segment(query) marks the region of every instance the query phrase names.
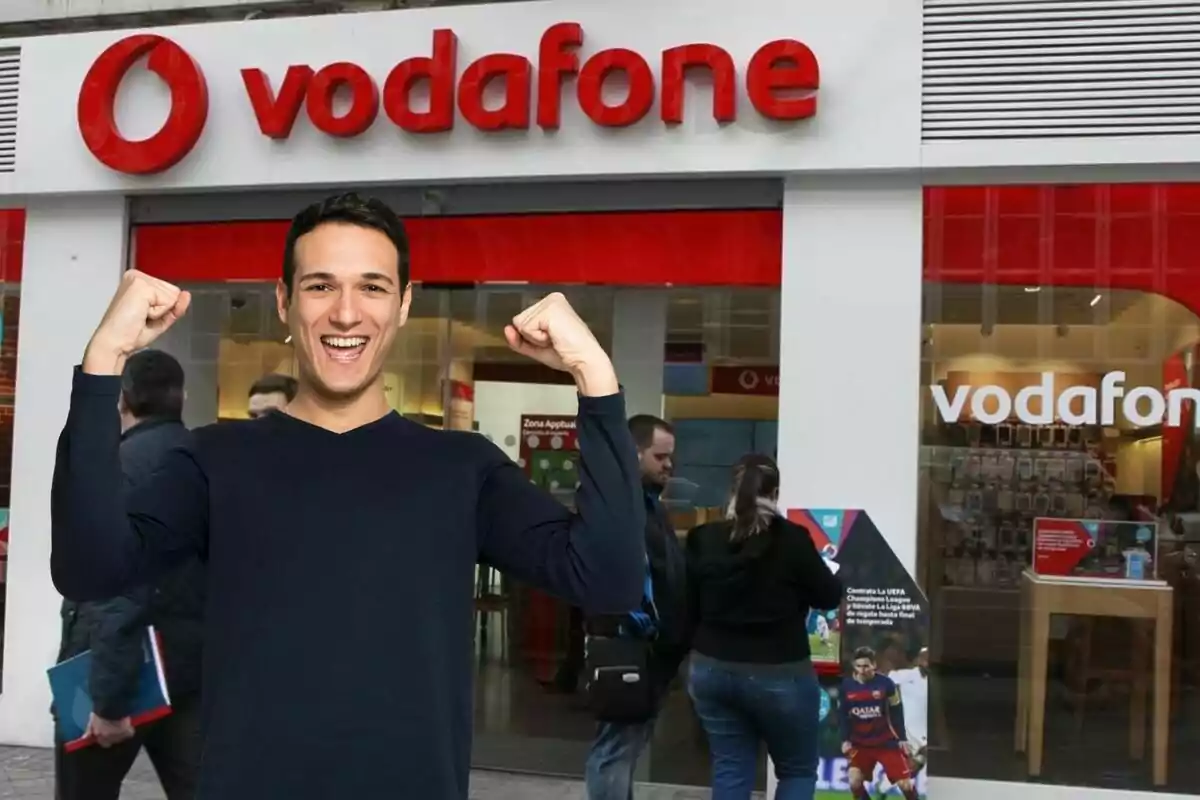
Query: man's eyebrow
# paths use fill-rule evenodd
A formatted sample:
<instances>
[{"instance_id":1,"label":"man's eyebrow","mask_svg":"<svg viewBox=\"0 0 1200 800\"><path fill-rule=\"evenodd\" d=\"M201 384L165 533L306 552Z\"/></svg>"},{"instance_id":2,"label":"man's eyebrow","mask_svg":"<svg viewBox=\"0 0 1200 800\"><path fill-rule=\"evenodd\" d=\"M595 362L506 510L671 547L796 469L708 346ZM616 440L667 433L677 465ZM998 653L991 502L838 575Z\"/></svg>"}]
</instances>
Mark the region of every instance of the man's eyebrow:
<instances>
[{"instance_id":1,"label":"man's eyebrow","mask_svg":"<svg viewBox=\"0 0 1200 800\"><path fill-rule=\"evenodd\" d=\"M313 272L305 274L301 279L301 282L317 281L336 282L336 276L328 272ZM394 285L395 281L387 274L375 272L362 273L359 277L364 280L386 283Z\"/></svg>"}]
</instances>

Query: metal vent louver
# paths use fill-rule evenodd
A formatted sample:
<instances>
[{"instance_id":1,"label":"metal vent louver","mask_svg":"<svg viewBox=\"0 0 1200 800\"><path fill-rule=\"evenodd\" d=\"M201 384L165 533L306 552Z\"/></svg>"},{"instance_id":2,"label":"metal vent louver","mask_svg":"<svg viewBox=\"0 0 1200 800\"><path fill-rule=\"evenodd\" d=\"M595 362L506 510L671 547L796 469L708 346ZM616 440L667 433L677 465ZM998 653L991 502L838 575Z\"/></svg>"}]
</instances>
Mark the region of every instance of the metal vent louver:
<instances>
[{"instance_id":1,"label":"metal vent louver","mask_svg":"<svg viewBox=\"0 0 1200 800\"><path fill-rule=\"evenodd\" d=\"M18 117L18 100L20 77L20 48L0 48L0 173L11 173L16 169L16 148Z\"/></svg>"},{"instance_id":2,"label":"metal vent louver","mask_svg":"<svg viewBox=\"0 0 1200 800\"><path fill-rule=\"evenodd\" d=\"M1200 0L1169 2L1165 0L924 0L922 130L924 141L1200 134Z\"/></svg>"}]
</instances>

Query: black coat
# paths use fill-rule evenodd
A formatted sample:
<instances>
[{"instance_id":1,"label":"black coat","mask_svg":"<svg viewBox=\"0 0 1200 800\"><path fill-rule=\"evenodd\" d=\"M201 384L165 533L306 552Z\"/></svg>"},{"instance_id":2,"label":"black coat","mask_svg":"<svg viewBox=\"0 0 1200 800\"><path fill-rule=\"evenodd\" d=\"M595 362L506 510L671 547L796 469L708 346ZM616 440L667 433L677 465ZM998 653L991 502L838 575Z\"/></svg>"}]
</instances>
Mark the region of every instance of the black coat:
<instances>
[{"instance_id":1,"label":"black coat","mask_svg":"<svg viewBox=\"0 0 1200 800\"><path fill-rule=\"evenodd\" d=\"M205 568L195 557L162 576L153 586L141 586L111 600L100 602L64 602L62 608L62 633L59 661L91 649L93 664L89 688L96 714L107 719L124 719L135 694L142 656L141 639L147 625L154 625L161 638L167 685L173 704L185 703L196 698L200 690L203 612L205 599ZM129 429L123 436L119 453L126 491L151 475L166 452L186 442L190 434L179 420L148 419Z\"/></svg>"}]
</instances>

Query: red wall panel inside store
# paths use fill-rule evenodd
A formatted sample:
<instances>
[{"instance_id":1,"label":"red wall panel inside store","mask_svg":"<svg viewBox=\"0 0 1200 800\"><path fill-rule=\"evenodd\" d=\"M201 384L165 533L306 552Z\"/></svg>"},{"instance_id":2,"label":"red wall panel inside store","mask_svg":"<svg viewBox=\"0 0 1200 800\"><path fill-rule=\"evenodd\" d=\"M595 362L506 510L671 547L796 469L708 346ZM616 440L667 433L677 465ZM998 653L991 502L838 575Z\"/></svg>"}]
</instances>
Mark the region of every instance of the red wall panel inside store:
<instances>
[{"instance_id":1,"label":"red wall panel inside store","mask_svg":"<svg viewBox=\"0 0 1200 800\"><path fill-rule=\"evenodd\" d=\"M1100 184L1092 185L973 187L939 187L926 189L924 275L927 281L974 284L1066 286L1137 290L1161 294L1200 314L1200 184Z\"/></svg>"},{"instance_id":2,"label":"red wall panel inside store","mask_svg":"<svg viewBox=\"0 0 1200 800\"><path fill-rule=\"evenodd\" d=\"M415 280L437 283L513 282L630 285L715 285L776 286L781 280L782 222L780 211L701 211L406 218ZM283 221L145 225L135 228L135 260L139 270L176 282L273 281L279 277L288 222Z\"/></svg>"}]
</instances>

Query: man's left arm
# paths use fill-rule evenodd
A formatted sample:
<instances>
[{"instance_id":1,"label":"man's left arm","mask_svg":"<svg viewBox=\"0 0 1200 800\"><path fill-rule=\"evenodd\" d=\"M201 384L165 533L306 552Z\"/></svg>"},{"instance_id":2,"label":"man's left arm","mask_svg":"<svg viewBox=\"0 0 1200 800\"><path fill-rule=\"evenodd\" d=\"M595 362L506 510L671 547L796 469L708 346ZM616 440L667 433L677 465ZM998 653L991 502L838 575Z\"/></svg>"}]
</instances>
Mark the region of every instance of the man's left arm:
<instances>
[{"instance_id":1,"label":"man's left arm","mask_svg":"<svg viewBox=\"0 0 1200 800\"><path fill-rule=\"evenodd\" d=\"M518 315L504 330L508 347L551 368L571 374L580 395L577 425L579 486L574 500L579 513L570 513L550 495L532 486L525 474L504 456L487 472L480 490L477 527L479 556L523 580L547 590L591 614L623 614L638 608L642 599L646 558L644 542L645 512L635 447L627 427L625 401L610 358L561 293L552 293Z\"/></svg>"},{"instance_id":2,"label":"man's left arm","mask_svg":"<svg viewBox=\"0 0 1200 800\"><path fill-rule=\"evenodd\" d=\"M577 469L580 483L575 495L576 514L530 481L526 473L494 447L493 463L482 484L477 512L480 558L523 581L547 591L591 614L624 614L640 606L645 572L645 512L635 448L626 424L624 396L619 393L601 396L580 395L576 432L579 446Z\"/></svg>"}]
</instances>

